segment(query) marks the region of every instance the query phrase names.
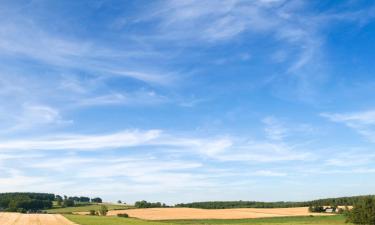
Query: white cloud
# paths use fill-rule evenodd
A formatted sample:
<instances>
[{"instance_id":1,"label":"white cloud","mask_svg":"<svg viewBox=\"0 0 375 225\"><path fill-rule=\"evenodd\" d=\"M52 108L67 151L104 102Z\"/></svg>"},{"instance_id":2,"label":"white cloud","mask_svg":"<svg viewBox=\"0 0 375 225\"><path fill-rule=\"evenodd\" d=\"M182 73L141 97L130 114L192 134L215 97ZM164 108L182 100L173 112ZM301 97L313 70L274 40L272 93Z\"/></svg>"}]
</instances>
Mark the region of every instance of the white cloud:
<instances>
[{"instance_id":1,"label":"white cloud","mask_svg":"<svg viewBox=\"0 0 375 225\"><path fill-rule=\"evenodd\" d=\"M367 111L363 111L351 113L321 113L320 115L334 122L341 123L353 129L360 134L365 137L369 140L373 142L375 142L375 110L369 110Z\"/></svg>"},{"instance_id":2,"label":"white cloud","mask_svg":"<svg viewBox=\"0 0 375 225\"><path fill-rule=\"evenodd\" d=\"M375 124L375 110L367 110L369 111L365 111L350 113L322 113L321 116L325 117L335 122L341 122L346 124L350 126L351 125L359 124L366 125L371 125Z\"/></svg>"},{"instance_id":3,"label":"white cloud","mask_svg":"<svg viewBox=\"0 0 375 225\"><path fill-rule=\"evenodd\" d=\"M117 149L140 146L148 147L148 149L159 148L170 149L175 152L187 155L198 155L221 161L264 162L306 160L311 158L311 153L306 152L306 149L302 152L287 144L283 143L272 143L260 141L251 141L238 139L234 139L230 137L196 137L192 136L183 137L162 132L161 130L127 130L108 134L92 135L79 135L75 134L69 135L61 135L47 136L36 138L30 138L6 140L0 142L0 151L4 152L15 151L27 151L42 150L46 151L53 150L70 150L77 151L88 150L93 151L105 149Z\"/></svg>"},{"instance_id":4,"label":"white cloud","mask_svg":"<svg viewBox=\"0 0 375 225\"><path fill-rule=\"evenodd\" d=\"M130 105L134 106L139 105L153 105L160 104L170 101L164 96L160 95L153 91L141 90L136 92L130 93L113 93L109 94L90 97L83 97L77 100L74 104L80 106L93 106L114 105Z\"/></svg>"},{"instance_id":5,"label":"white cloud","mask_svg":"<svg viewBox=\"0 0 375 225\"><path fill-rule=\"evenodd\" d=\"M146 11L144 16L137 21L146 21L158 22L159 25L151 37L146 37L157 43L161 41L171 41L178 46L210 46L237 41L238 40L244 41L248 38L268 36L267 41L277 42L277 52L284 52L273 57L276 62L283 62L284 70L277 78L282 84L278 84L275 93L284 97L278 89L285 86L285 80L294 87L286 87L287 91L294 90L294 94L287 97L309 102L314 100L317 96L317 89L327 80L328 75L324 59L325 53L322 47L324 43L324 36L320 30L330 23L330 18L317 16L307 13L309 9L307 2L295 1L247 1L235 0L218 2L210 0L192 1L161 1L152 8L152 12ZM226 62L226 59L220 59L218 63ZM294 76L284 76L288 74Z\"/></svg>"},{"instance_id":6,"label":"white cloud","mask_svg":"<svg viewBox=\"0 0 375 225\"><path fill-rule=\"evenodd\" d=\"M278 172L267 170L260 170L255 172L254 171L254 175L258 176L273 177L283 177L288 175L286 173Z\"/></svg>"},{"instance_id":7,"label":"white cloud","mask_svg":"<svg viewBox=\"0 0 375 225\"><path fill-rule=\"evenodd\" d=\"M26 104L23 106L23 110L22 115L21 115L17 118L16 125L9 130L15 130L31 128L42 125L55 124L59 125L68 124L72 123L74 121L69 121L63 120L59 112L55 109L51 107L43 105L32 105Z\"/></svg>"},{"instance_id":8,"label":"white cloud","mask_svg":"<svg viewBox=\"0 0 375 225\"><path fill-rule=\"evenodd\" d=\"M349 148L339 151L340 152L336 152L333 150L325 150L328 151L335 152L332 156L325 159L325 163L327 166L334 167L349 167L354 170L356 168L366 166L371 166L375 161L375 155L370 147L369 149L363 148Z\"/></svg>"},{"instance_id":9,"label":"white cloud","mask_svg":"<svg viewBox=\"0 0 375 225\"><path fill-rule=\"evenodd\" d=\"M14 14L10 13L5 16L10 19L0 21L0 55L10 58L21 60L27 59L35 61L35 64L43 64L51 69L50 71L69 71L73 69L77 69L86 73L104 77L112 76L116 76L133 79L147 83L159 85L165 85L173 81L174 74L170 72L165 72L159 65L151 66L148 60L153 59L162 59L161 53L155 52L149 48L142 47L134 41L130 44L119 48L113 47L94 38L73 38L63 34L54 32L46 29L33 18L28 18L21 14ZM152 69L150 68L158 68L157 71ZM149 71L144 71L146 67Z\"/></svg>"},{"instance_id":10,"label":"white cloud","mask_svg":"<svg viewBox=\"0 0 375 225\"><path fill-rule=\"evenodd\" d=\"M279 141L283 140L284 138L287 134L288 130L284 127L282 123L274 117L267 117L262 120L262 121L265 125L265 132L268 138L272 140Z\"/></svg>"},{"instance_id":11,"label":"white cloud","mask_svg":"<svg viewBox=\"0 0 375 225\"><path fill-rule=\"evenodd\" d=\"M111 148L128 147L146 144L154 139L158 138L160 136L161 132L158 130L141 131L135 130L133 131L126 131L114 133L106 135L69 135L63 136L59 135L55 135L52 137L47 137L35 139L14 140L10 141L4 141L0 142L0 150L4 151L15 150L62 150L66 149L75 150L91 150L107 148L107 149Z\"/></svg>"}]
</instances>

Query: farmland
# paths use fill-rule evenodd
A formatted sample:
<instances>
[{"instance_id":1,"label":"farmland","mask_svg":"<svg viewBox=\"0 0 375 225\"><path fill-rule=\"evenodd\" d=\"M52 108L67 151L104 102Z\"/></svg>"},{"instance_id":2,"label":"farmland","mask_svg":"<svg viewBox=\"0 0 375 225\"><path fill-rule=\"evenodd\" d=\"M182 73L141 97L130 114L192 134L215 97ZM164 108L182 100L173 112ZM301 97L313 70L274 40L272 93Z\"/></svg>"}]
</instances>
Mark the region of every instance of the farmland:
<instances>
[{"instance_id":1,"label":"farmland","mask_svg":"<svg viewBox=\"0 0 375 225\"><path fill-rule=\"evenodd\" d=\"M263 218L253 219L245 219L217 220L213 219L205 220L182 220L160 221L148 221L137 219L130 218L108 217L87 216L77 215L65 215L68 219L78 224L83 225L150 225L215 225L272 225L342 225L347 224L344 217L340 216L335 216L293 217Z\"/></svg>"},{"instance_id":2,"label":"farmland","mask_svg":"<svg viewBox=\"0 0 375 225\"><path fill-rule=\"evenodd\" d=\"M107 215L116 215L122 213L127 213L131 217L147 220L154 220L195 219L241 219L256 218L279 217L304 216L311 215L329 215L331 214L326 214L310 213L307 207L299 207L297 208L248 208L226 209L205 209L183 208L158 208L140 209L120 210L110 211Z\"/></svg>"},{"instance_id":3,"label":"farmland","mask_svg":"<svg viewBox=\"0 0 375 225\"><path fill-rule=\"evenodd\" d=\"M72 222L60 215L50 214L31 214L9 213L0 213L0 224L3 225L74 225L76 224Z\"/></svg>"},{"instance_id":4,"label":"farmland","mask_svg":"<svg viewBox=\"0 0 375 225\"><path fill-rule=\"evenodd\" d=\"M294 216L284 217L283 215L287 213L290 214L292 213L297 214L302 213L301 209L292 209L286 213L285 209L274 209L279 211L278 217L244 219L234 219L238 216L234 213L231 219L229 219L232 211L227 211L227 214L224 214L226 219L196 219L152 220L146 220L135 218L122 218L114 216L93 216L81 215L65 214L64 216L57 214L31 214L9 213L0 213L0 224L3 225L81 225L159 225L177 225L181 224L190 225L214 225L218 224L249 225L318 225L346 225L344 217L340 215L324 216ZM197 213L191 210L192 217L198 218ZM168 211L164 211L171 214L176 213L172 210ZM214 210L214 212L223 212L220 210ZM142 209L147 212L151 209ZM262 216L265 212L259 212ZM130 212L135 210L126 210ZM275 214L277 212L271 212ZM183 212L179 210L180 213Z\"/></svg>"}]
</instances>

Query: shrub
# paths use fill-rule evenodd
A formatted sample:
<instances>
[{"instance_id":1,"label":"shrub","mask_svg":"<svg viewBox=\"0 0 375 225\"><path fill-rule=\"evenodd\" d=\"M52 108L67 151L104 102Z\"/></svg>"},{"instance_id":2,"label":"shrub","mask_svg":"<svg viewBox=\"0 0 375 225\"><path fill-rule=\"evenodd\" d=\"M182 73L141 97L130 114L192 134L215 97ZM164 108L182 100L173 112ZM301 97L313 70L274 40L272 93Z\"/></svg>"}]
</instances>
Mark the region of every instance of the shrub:
<instances>
[{"instance_id":1,"label":"shrub","mask_svg":"<svg viewBox=\"0 0 375 225\"><path fill-rule=\"evenodd\" d=\"M337 213L340 214L344 214L345 210L342 208L338 208Z\"/></svg>"},{"instance_id":2,"label":"shrub","mask_svg":"<svg viewBox=\"0 0 375 225\"><path fill-rule=\"evenodd\" d=\"M108 209L105 205L101 205L99 212L100 215L102 216L106 216L108 211Z\"/></svg>"},{"instance_id":3,"label":"shrub","mask_svg":"<svg viewBox=\"0 0 375 225\"><path fill-rule=\"evenodd\" d=\"M96 215L96 211L94 210L90 210L89 213L89 215L95 216Z\"/></svg>"},{"instance_id":4,"label":"shrub","mask_svg":"<svg viewBox=\"0 0 375 225\"><path fill-rule=\"evenodd\" d=\"M319 205L315 205L313 206L309 206L309 212L318 213L325 212L325 210L323 206Z\"/></svg>"},{"instance_id":5,"label":"shrub","mask_svg":"<svg viewBox=\"0 0 375 225\"><path fill-rule=\"evenodd\" d=\"M129 215L125 213L120 213L122 214L117 214L118 217L128 218L129 216Z\"/></svg>"}]
</instances>

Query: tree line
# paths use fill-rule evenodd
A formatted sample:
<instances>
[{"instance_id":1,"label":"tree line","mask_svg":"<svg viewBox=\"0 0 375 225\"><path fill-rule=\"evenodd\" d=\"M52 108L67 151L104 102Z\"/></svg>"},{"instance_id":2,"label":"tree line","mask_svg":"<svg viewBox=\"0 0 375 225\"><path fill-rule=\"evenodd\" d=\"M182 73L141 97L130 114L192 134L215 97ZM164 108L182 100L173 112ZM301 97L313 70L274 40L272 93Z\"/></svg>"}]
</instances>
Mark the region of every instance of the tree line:
<instances>
[{"instance_id":1,"label":"tree line","mask_svg":"<svg viewBox=\"0 0 375 225\"><path fill-rule=\"evenodd\" d=\"M94 198L91 198L83 196L77 197L78 196L69 197L65 195L63 197L59 195L56 195L55 200L57 205L63 207L72 207L78 205L83 205L93 203L102 203L102 199L98 197Z\"/></svg>"},{"instance_id":2,"label":"tree line","mask_svg":"<svg viewBox=\"0 0 375 225\"><path fill-rule=\"evenodd\" d=\"M30 211L35 212L44 209L48 209L52 208L52 202L55 198L55 194L41 193L0 193L0 210L4 211L17 212L25 212Z\"/></svg>"},{"instance_id":3,"label":"tree line","mask_svg":"<svg viewBox=\"0 0 375 225\"><path fill-rule=\"evenodd\" d=\"M237 208L285 208L298 207L321 206L346 206L353 205L358 202L368 197L375 197L371 195L361 196L346 197L332 198L320 199L311 201L291 202L286 202L282 201L276 202L268 202L246 201L213 201L201 202L185 203L177 204L176 207L200 208L207 209L214 209Z\"/></svg>"},{"instance_id":4,"label":"tree line","mask_svg":"<svg viewBox=\"0 0 375 225\"><path fill-rule=\"evenodd\" d=\"M73 207L77 205L82 205L92 203L102 203L102 199L98 197L92 198L82 196L78 197L77 196L71 197L65 196L67 195L62 196L48 193L40 193L18 192L13 193L0 193L0 211L17 212L23 212L21 213L30 212L38 212L42 210L51 209L53 206L53 202L55 201L57 206L62 207Z\"/></svg>"},{"instance_id":5,"label":"tree line","mask_svg":"<svg viewBox=\"0 0 375 225\"><path fill-rule=\"evenodd\" d=\"M155 208L168 207L170 207L165 204L166 203L155 202L157 203L148 202L144 200L140 201L136 201L134 206L137 208Z\"/></svg>"}]
</instances>

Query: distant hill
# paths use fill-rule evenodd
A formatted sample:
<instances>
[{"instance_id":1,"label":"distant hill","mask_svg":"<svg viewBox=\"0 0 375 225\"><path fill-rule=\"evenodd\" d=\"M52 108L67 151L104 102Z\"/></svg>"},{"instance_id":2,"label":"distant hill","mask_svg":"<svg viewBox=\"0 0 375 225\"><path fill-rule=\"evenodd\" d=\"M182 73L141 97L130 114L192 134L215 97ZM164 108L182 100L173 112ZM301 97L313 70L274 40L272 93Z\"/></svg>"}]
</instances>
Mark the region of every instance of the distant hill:
<instances>
[{"instance_id":1,"label":"distant hill","mask_svg":"<svg viewBox=\"0 0 375 225\"><path fill-rule=\"evenodd\" d=\"M347 206L352 205L356 202L365 197L375 197L375 195L365 195L361 196L343 197L321 199L309 201L293 202L286 202L282 201L278 202L268 202L246 201L215 201L201 202L185 203L177 204L176 207L200 208L207 209L214 209L237 208L281 208L300 207L304 207L316 205L329 206Z\"/></svg>"}]
</instances>

